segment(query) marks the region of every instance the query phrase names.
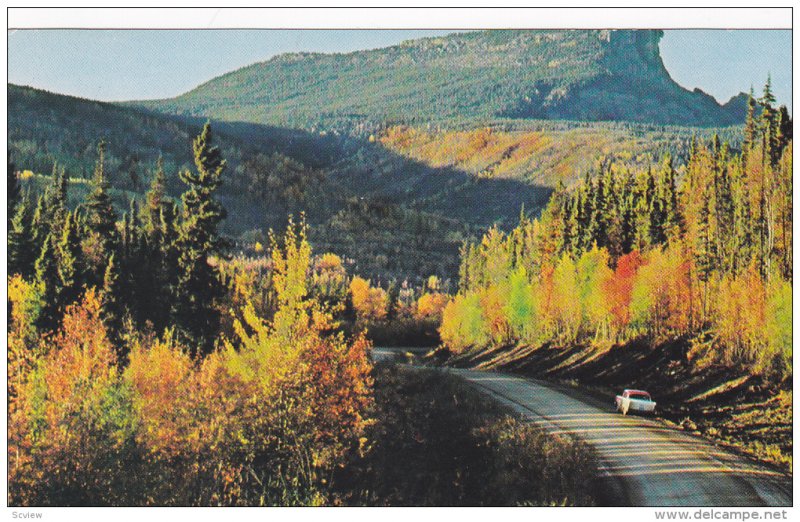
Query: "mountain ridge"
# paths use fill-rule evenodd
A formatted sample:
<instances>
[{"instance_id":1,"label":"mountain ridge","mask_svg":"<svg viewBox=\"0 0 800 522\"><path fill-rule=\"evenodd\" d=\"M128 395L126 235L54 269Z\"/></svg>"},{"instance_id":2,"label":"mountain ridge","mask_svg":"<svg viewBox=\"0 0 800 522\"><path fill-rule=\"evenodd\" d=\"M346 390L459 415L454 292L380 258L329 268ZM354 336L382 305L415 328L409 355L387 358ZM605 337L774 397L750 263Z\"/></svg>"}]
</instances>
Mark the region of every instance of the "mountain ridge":
<instances>
[{"instance_id":1,"label":"mountain ridge","mask_svg":"<svg viewBox=\"0 0 800 522\"><path fill-rule=\"evenodd\" d=\"M286 53L220 75L175 98L126 102L162 112L305 128L368 130L387 122L408 124L465 122L475 124L494 119L528 119L645 122L668 125L719 126L741 124L745 115L736 107L721 103L701 90L689 90L675 83L664 66L658 45L664 31L652 30L495 30L463 33L405 41L395 46L347 53Z\"/></svg>"}]
</instances>

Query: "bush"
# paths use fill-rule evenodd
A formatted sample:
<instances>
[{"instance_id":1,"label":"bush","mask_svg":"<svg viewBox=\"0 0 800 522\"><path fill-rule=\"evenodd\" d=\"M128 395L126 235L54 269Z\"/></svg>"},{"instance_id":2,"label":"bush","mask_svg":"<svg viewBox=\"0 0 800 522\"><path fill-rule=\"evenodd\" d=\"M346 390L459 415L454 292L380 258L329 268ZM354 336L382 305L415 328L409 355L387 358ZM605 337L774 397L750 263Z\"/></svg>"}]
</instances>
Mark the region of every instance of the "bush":
<instances>
[{"instance_id":1,"label":"bush","mask_svg":"<svg viewBox=\"0 0 800 522\"><path fill-rule=\"evenodd\" d=\"M342 496L347 503L359 505L482 506L543 505L588 505L593 502L591 485L595 471L593 457L585 445L568 438L550 436L535 426L521 422L509 416L507 411L457 378L437 371L407 370L390 367L377 367L374 423L366 432L369 448L365 456L351 463L348 473L351 480L338 484L348 492Z\"/></svg>"},{"instance_id":2,"label":"bush","mask_svg":"<svg viewBox=\"0 0 800 522\"><path fill-rule=\"evenodd\" d=\"M439 331L442 341L453 351L458 353L471 346L482 347L488 344L490 337L489 329L482 310L479 296L473 292L465 295L459 294L450 301L444 309L441 327Z\"/></svg>"}]
</instances>

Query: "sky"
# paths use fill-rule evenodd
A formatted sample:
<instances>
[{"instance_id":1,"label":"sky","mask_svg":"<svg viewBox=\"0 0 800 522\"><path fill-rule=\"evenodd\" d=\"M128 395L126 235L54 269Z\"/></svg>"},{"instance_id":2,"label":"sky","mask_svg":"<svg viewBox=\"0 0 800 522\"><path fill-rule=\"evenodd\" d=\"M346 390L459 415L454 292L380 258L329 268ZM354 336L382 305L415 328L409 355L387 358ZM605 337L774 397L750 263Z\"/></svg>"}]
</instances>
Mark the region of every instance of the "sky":
<instances>
[{"instance_id":1,"label":"sky","mask_svg":"<svg viewBox=\"0 0 800 522\"><path fill-rule=\"evenodd\" d=\"M446 34L450 31L410 30L209 30L202 31L172 30L153 31L132 30L15 30L8 33L8 82L31 86L58 93L105 101L166 98L181 94L216 76L285 52L345 52L389 46L408 39ZM688 89L701 88L722 103L753 86L758 96L769 73L778 103L787 105L791 112L791 30L668 30L660 43L664 64L675 81Z\"/></svg>"}]
</instances>

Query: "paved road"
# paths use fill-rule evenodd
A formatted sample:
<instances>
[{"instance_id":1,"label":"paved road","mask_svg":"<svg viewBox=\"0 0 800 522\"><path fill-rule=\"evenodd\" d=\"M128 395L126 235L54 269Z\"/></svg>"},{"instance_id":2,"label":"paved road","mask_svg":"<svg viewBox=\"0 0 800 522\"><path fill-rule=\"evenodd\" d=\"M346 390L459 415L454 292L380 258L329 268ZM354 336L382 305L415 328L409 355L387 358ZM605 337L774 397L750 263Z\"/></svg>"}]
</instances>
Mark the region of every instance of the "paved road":
<instances>
[{"instance_id":1,"label":"paved road","mask_svg":"<svg viewBox=\"0 0 800 522\"><path fill-rule=\"evenodd\" d=\"M782 475L714 446L705 440L668 427L654 420L633 416L624 416L614 411L613 398L609 397L606 405L574 391L554 385L509 374L459 369L449 369L455 374L509 406L522 415L555 433L579 436L594 448L600 461L603 483L609 492L609 503L638 506L792 506L791 481ZM397 351L377 348L373 357L387 360Z\"/></svg>"}]
</instances>

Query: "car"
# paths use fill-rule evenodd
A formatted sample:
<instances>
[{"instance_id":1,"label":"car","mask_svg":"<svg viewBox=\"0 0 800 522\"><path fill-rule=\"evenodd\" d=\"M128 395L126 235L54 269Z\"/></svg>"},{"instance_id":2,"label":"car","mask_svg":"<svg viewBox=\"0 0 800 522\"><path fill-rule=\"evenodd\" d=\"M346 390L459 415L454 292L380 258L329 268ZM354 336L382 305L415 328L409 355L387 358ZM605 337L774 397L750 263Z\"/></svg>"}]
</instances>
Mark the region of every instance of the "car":
<instances>
[{"instance_id":1,"label":"car","mask_svg":"<svg viewBox=\"0 0 800 522\"><path fill-rule=\"evenodd\" d=\"M649 414L653 414L656 406L649 393L643 390L625 389L621 395L617 395L615 399L615 409L625 415L629 412L635 412Z\"/></svg>"}]
</instances>

